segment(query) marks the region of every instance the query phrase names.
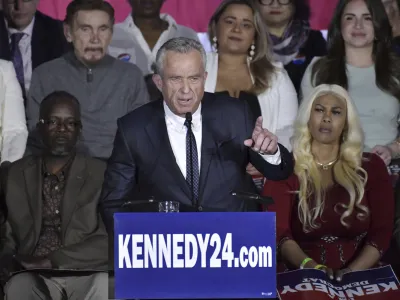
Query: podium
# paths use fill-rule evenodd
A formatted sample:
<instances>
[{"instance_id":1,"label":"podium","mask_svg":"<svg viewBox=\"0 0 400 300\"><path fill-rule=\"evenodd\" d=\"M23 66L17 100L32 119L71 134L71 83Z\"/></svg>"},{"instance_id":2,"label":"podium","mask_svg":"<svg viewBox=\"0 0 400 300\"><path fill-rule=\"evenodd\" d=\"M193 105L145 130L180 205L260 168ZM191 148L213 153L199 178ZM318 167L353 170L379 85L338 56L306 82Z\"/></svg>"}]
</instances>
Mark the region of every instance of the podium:
<instances>
[{"instance_id":1,"label":"podium","mask_svg":"<svg viewBox=\"0 0 400 300\"><path fill-rule=\"evenodd\" d=\"M215 212L197 213L193 212L179 213L144 213L114 213L114 243L115 297L119 299L207 299L262 298L276 298L276 246L275 213L261 212Z\"/></svg>"}]
</instances>

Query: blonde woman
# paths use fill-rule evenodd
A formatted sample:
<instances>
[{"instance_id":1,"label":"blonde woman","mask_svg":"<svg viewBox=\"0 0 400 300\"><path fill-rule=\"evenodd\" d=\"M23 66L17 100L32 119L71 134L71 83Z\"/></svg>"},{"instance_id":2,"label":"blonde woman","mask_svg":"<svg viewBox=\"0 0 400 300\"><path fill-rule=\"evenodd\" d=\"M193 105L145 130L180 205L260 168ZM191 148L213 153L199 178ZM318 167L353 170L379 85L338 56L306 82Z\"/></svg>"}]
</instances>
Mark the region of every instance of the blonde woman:
<instances>
[{"instance_id":1,"label":"blonde woman","mask_svg":"<svg viewBox=\"0 0 400 300\"><path fill-rule=\"evenodd\" d=\"M302 102L295 125L295 131L292 140L295 163L294 173L288 180L279 182L267 182L263 194L274 197L276 203L272 209L277 213L277 236L281 261L280 269L315 268L325 270L331 278L340 281L343 275L348 272L368 269L375 266L389 245L392 233L394 217L394 205L393 192L389 175L384 162L375 154L363 152L363 134L355 107L346 90L337 85L320 85L314 89L310 97Z\"/></svg>"},{"instance_id":2,"label":"blonde woman","mask_svg":"<svg viewBox=\"0 0 400 300\"><path fill-rule=\"evenodd\" d=\"M0 149L1 163L8 162L12 162L21 158L25 151L28 133L27 130L24 103L21 88L17 79L15 71L12 63L4 60L0 60L0 124L1 130Z\"/></svg>"}]
</instances>

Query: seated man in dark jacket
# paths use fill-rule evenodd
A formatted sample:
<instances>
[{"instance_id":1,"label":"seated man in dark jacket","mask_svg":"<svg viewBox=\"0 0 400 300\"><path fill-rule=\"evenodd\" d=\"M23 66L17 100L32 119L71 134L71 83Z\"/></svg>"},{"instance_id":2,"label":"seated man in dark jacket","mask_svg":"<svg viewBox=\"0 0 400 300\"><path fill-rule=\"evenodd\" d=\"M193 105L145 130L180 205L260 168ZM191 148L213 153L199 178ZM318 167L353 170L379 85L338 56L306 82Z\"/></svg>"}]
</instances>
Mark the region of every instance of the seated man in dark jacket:
<instances>
[{"instance_id":1,"label":"seated man in dark jacket","mask_svg":"<svg viewBox=\"0 0 400 300\"><path fill-rule=\"evenodd\" d=\"M53 92L41 102L38 129L45 149L41 156L29 156L17 161L10 166L6 188L6 202L8 210L7 224L9 229L6 239L6 244L2 251L2 271L5 267L4 261L13 262L14 272L16 266L29 271L11 276L4 288L7 299L67 299L108 299L108 285L107 264L108 260L107 235L97 209L105 167L104 162L75 153L75 146L81 131L80 108L78 100L66 92ZM72 273L64 269L75 269ZM38 271L33 269L50 269Z\"/></svg>"}]
</instances>

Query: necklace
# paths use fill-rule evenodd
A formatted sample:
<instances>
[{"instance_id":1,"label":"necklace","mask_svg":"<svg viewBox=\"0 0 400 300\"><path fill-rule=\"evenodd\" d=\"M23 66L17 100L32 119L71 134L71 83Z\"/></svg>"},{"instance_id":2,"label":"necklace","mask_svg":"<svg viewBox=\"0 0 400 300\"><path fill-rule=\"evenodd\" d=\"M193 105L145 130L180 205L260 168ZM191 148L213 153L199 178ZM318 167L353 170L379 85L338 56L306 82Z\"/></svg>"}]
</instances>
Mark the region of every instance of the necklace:
<instances>
[{"instance_id":1,"label":"necklace","mask_svg":"<svg viewBox=\"0 0 400 300\"><path fill-rule=\"evenodd\" d=\"M331 166L337 161L337 157L336 159L326 164L318 163L320 162L315 161L318 166L322 167L323 170L328 170L330 166Z\"/></svg>"}]
</instances>

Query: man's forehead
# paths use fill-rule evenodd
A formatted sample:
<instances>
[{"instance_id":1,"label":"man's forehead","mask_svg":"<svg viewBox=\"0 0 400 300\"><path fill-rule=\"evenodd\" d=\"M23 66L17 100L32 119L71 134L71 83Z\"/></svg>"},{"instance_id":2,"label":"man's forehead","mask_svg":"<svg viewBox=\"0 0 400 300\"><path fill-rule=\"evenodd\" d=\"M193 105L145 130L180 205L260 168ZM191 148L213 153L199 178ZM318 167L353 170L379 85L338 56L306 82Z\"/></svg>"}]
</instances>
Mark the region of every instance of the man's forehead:
<instances>
[{"instance_id":1,"label":"man's forehead","mask_svg":"<svg viewBox=\"0 0 400 300\"><path fill-rule=\"evenodd\" d=\"M192 58L197 57L201 59L201 53L198 51L193 49L187 52L182 52L171 50L166 51L165 57L174 57L178 58L179 57L181 58L186 57L190 57Z\"/></svg>"},{"instance_id":2,"label":"man's forehead","mask_svg":"<svg viewBox=\"0 0 400 300\"><path fill-rule=\"evenodd\" d=\"M17 0L1 0L0 3L0 8L4 8L3 9L7 7L8 5L12 4L16 4L15 2L19 1ZM32 4L36 6L39 2L39 0L29 0L31 1L27 0L29 1L23 1L21 2L26 2L30 4Z\"/></svg>"},{"instance_id":3,"label":"man's forehead","mask_svg":"<svg viewBox=\"0 0 400 300\"><path fill-rule=\"evenodd\" d=\"M191 51L187 53L182 53L171 51L167 51L164 61L164 65L170 67L182 68L186 66L187 67L202 67L202 58L201 54L197 51Z\"/></svg>"},{"instance_id":4,"label":"man's forehead","mask_svg":"<svg viewBox=\"0 0 400 300\"><path fill-rule=\"evenodd\" d=\"M78 116L79 114L79 110L77 104L75 103L71 100L61 100L56 103L50 104L47 109L48 115L54 115L58 114L62 112L63 114L67 113L72 115L74 116Z\"/></svg>"},{"instance_id":5,"label":"man's forehead","mask_svg":"<svg viewBox=\"0 0 400 300\"><path fill-rule=\"evenodd\" d=\"M111 21L110 17L106 12L99 10L89 10L87 11L81 11L77 12L75 19L75 23L79 25L89 25L94 26L109 25Z\"/></svg>"}]
</instances>

